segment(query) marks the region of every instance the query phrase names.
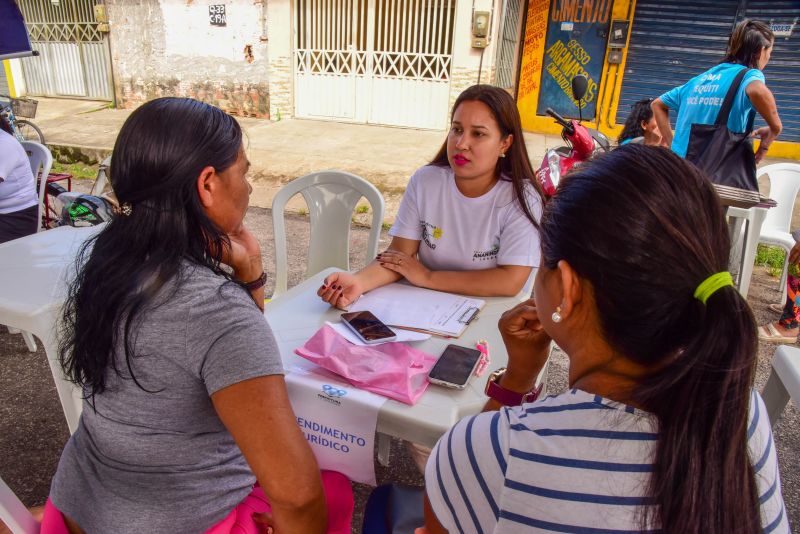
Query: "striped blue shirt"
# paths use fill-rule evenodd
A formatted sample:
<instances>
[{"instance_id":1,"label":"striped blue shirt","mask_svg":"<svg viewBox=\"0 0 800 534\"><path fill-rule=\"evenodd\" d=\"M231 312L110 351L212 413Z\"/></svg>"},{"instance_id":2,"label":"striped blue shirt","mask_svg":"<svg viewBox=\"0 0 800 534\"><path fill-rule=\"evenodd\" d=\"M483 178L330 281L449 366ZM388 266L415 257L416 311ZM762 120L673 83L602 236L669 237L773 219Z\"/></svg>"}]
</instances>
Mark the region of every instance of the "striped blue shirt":
<instances>
[{"instance_id":1,"label":"striped blue shirt","mask_svg":"<svg viewBox=\"0 0 800 534\"><path fill-rule=\"evenodd\" d=\"M645 495L652 466L651 462L657 440L657 422L651 414L580 390L574 390L525 405L465 418L441 438L428 461L425 474L427 494L437 518L450 533L498 533L547 532L601 534L615 532L641 532L640 514L653 505ZM756 472L764 534L790 532L781 492L776 454L766 410L760 396L754 391L751 400L748 429L749 450ZM650 525L649 530L658 531L658 525Z\"/></svg>"}]
</instances>

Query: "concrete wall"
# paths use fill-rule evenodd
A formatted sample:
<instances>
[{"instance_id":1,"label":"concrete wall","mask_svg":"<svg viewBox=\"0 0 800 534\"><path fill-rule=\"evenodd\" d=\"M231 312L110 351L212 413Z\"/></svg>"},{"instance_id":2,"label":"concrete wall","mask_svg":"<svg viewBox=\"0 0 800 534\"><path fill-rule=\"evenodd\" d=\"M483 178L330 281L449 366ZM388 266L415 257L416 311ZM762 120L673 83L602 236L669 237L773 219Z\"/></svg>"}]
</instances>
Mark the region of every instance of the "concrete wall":
<instances>
[{"instance_id":1,"label":"concrete wall","mask_svg":"<svg viewBox=\"0 0 800 534\"><path fill-rule=\"evenodd\" d=\"M242 0L106 0L110 23L110 35L116 98L120 107L131 108L145 101L162 96L188 96L216 105L230 113L245 116L270 118L268 49L267 42L267 10L262 1ZM212 26L209 21L209 4L224 4L226 9L227 26Z\"/></svg>"},{"instance_id":2,"label":"concrete wall","mask_svg":"<svg viewBox=\"0 0 800 534\"><path fill-rule=\"evenodd\" d=\"M452 59L450 99L449 104L450 109L460 93L469 87L478 83L479 77L482 84L490 84L494 82L494 68L499 32L500 12L504 3L500 0L496 0L493 7L492 0L474 0L474 11L492 11L490 38L488 47L483 50L483 59L481 63L482 50L471 47L472 37L472 22L473 4L464 0L457 1L454 28L453 55Z\"/></svg>"},{"instance_id":3,"label":"concrete wall","mask_svg":"<svg viewBox=\"0 0 800 534\"><path fill-rule=\"evenodd\" d=\"M294 92L292 58L292 0L263 0L268 2L267 17L269 21L268 27L269 49L269 72L270 116L275 120L285 117L291 117L294 113Z\"/></svg>"}]
</instances>

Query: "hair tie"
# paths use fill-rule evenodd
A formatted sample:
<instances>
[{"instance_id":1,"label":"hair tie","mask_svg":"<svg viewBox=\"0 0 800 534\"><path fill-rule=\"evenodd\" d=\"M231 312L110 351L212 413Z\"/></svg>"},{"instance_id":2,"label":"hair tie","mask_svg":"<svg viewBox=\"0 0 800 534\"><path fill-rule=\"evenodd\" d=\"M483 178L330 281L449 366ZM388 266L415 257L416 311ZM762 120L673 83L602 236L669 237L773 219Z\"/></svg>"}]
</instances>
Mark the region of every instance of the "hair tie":
<instances>
[{"instance_id":1,"label":"hair tie","mask_svg":"<svg viewBox=\"0 0 800 534\"><path fill-rule=\"evenodd\" d=\"M127 217L131 215L133 210L131 204L127 202L124 202L119 205L117 212L119 214Z\"/></svg>"},{"instance_id":2,"label":"hair tie","mask_svg":"<svg viewBox=\"0 0 800 534\"><path fill-rule=\"evenodd\" d=\"M725 271L711 275L698 285L694 293L694 297L701 301L705 305L707 302L708 298L721 288L734 285L732 276L729 272Z\"/></svg>"}]
</instances>

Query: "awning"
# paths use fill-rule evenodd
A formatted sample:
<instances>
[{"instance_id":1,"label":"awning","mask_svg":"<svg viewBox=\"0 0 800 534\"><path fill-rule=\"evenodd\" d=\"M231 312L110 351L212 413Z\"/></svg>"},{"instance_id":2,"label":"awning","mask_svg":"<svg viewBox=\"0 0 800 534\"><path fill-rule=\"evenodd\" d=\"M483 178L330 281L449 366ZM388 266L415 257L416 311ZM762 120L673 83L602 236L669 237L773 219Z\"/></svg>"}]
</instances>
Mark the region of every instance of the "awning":
<instances>
[{"instance_id":1,"label":"awning","mask_svg":"<svg viewBox=\"0 0 800 534\"><path fill-rule=\"evenodd\" d=\"M0 0L0 60L37 55L32 49L26 27L21 13L15 1L16 0Z\"/></svg>"}]
</instances>

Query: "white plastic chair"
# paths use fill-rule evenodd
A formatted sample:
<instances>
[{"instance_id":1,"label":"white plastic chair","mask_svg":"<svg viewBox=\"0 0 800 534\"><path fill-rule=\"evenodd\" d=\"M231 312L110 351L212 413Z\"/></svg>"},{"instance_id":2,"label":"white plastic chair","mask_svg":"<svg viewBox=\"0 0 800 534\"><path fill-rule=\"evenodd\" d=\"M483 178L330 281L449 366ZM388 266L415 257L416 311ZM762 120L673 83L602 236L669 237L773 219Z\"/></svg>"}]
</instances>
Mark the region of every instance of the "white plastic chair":
<instances>
[{"instance_id":1,"label":"white plastic chair","mask_svg":"<svg viewBox=\"0 0 800 534\"><path fill-rule=\"evenodd\" d=\"M369 203L372 213L371 227L367 248L367 259L376 256L385 207L383 197L376 187L361 177L343 171L329 170L309 174L296 179L282 188L273 199L272 208L276 263L276 282L273 299L287 290L288 271L287 266L287 249L284 216L285 207L290 198L299 193L304 197L309 209L311 226L306 277L312 276L326 268L335 267L349 271L349 240L352 215L358 201L364 196Z\"/></svg>"},{"instance_id":2,"label":"white plastic chair","mask_svg":"<svg viewBox=\"0 0 800 534\"><path fill-rule=\"evenodd\" d=\"M38 195L39 203L37 223L38 221L38 231L43 231L42 219L44 211L44 203L46 191L47 179L51 169L53 161L52 155L49 149L45 146L39 143L30 141L22 141L21 143L29 157L31 167L35 180L39 179Z\"/></svg>"},{"instance_id":3,"label":"white plastic chair","mask_svg":"<svg viewBox=\"0 0 800 534\"><path fill-rule=\"evenodd\" d=\"M28 155L32 172L35 180L39 179L38 196L39 203L37 214L37 232L44 230L42 223L47 181L47 176L49 175L53 160L50 150L45 146L39 143L31 141L22 141L21 144ZM23 331L20 332L10 328L9 332L13 334L17 333L21 333L28 349L31 353L37 350L36 341L30 333Z\"/></svg>"},{"instance_id":4,"label":"white plastic chair","mask_svg":"<svg viewBox=\"0 0 800 534\"><path fill-rule=\"evenodd\" d=\"M800 187L800 164L788 163L780 163L765 166L758 169L758 176L769 175L770 183L769 197L777 201L777 206L767 210L767 214L761 228L759 243L782 247L787 252L780 281L782 296L781 303L786 300L786 285L788 270L788 253L796 242L790 233L790 227L794 206Z\"/></svg>"},{"instance_id":5,"label":"white plastic chair","mask_svg":"<svg viewBox=\"0 0 800 534\"><path fill-rule=\"evenodd\" d=\"M40 524L31 514L25 506L11 490L5 482L0 477L0 519L10 530L14 534L39 534L40 530Z\"/></svg>"},{"instance_id":6,"label":"white plastic chair","mask_svg":"<svg viewBox=\"0 0 800 534\"><path fill-rule=\"evenodd\" d=\"M726 213L729 221L729 230L731 234L731 240L730 271L736 282L736 286L742 296L746 299L751 280L760 232L767 210L764 208L754 207L746 209L729 206Z\"/></svg>"},{"instance_id":7,"label":"white plastic chair","mask_svg":"<svg viewBox=\"0 0 800 534\"><path fill-rule=\"evenodd\" d=\"M762 397L765 403L771 423L774 426L790 398L794 401L796 407L800 408L800 349L786 345L781 345L776 351L773 357L771 373L762 393Z\"/></svg>"}]
</instances>

